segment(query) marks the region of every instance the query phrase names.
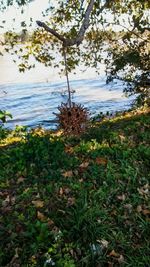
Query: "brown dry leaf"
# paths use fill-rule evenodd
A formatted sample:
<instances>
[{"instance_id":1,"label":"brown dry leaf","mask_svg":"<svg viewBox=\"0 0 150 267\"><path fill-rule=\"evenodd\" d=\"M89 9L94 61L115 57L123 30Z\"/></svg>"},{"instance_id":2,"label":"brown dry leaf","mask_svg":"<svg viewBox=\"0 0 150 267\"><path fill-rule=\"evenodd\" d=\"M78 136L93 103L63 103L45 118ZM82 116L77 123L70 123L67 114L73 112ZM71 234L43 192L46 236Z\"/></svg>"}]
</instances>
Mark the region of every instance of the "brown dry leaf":
<instances>
[{"instance_id":1,"label":"brown dry leaf","mask_svg":"<svg viewBox=\"0 0 150 267\"><path fill-rule=\"evenodd\" d=\"M66 178L69 178L73 176L73 174L72 170L68 171L67 171L61 174Z\"/></svg>"},{"instance_id":2,"label":"brown dry leaf","mask_svg":"<svg viewBox=\"0 0 150 267\"><path fill-rule=\"evenodd\" d=\"M59 194L62 196L64 192L62 186L59 190Z\"/></svg>"},{"instance_id":3,"label":"brown dry leaf","mask_svg":"<svg viewBox=\"0 0 150 267\"><path fill-rule=\"evenodd\" d=\"M11 196L7 195L6 199L2 201L2 206L4 207L8 205L11 201L10 197Z\"/></svg>"},{"instance_id":4,"label":"brown dry leaf","mask_svg":"<svg viewBox=\"0 0 150 267\"><path fill-rule=\"evenodd\" d=\"M142 210L142 206L140 205L138 205L136 209L139 214Z\"/></svg>"},{"instance_id":5,"label":"brown dry leaf","mask_svg":"<svg viewBox=\"0 0 150 267\"><path fill-rule=\"evenodd\" d=\"M73 249L70 249L69 251L72 257L73 255L74 257L74 253Z\"/></svg>"},{"instance_id":6,"label":"brown dry leaf","mask_svg":"<svg viewBox=\"0 0 150 267\"><path fill-rule=\"evenodd\" d=\"M79 171L78 170L74 170L74 175L78 175L79 173Z\"/></svg>"},{"instance_id":7,"label":"brown dry leaf","mask_svg":"<svg viewBox=\"0 0 150 267\"><path fill-rule=\"evenodd\" d=\"M125 262L123 255L120 255L118 259L116 260L121 264Z\"/></svg>"},{"instance_id":8,"label":"brown dry leaf","mask_svg":"<svg viewBox=\"0 0 150 267\"><path fill-rule=\"evenodd\" d=\"M67 146L65 146L65 149L64 149L66 153L71 154L73 154L74 150L73 147Z\"/></svg>"},{"instance_id":9,"label":"brown dry leaf","mask_svg":"<svg viewBox=\"0 0 150 267\"><path fill-rule=\"evenodd\" d=\"M142 187L141 188L137 188L138 191L140 195L145 196L149 195L149 185L147 184Z\"/></svg>"},{"instance_id":10,"label":"brown dry leaf","mask_svg":"<svg viewBox=\"0 0 150 267\"><path fill-rule=\"evenodd\" d=\"M48 226L54 225L54 221L49 218L48 217L47 224L48 222Z\"/></svg>"},{"instance_id":11,"label":"brown dry leaf","mask_svg":"<svg viewBox=\"0 0 150 267\"><path fill-rule=\"evenodd\" d=\"M143 210L142 211L143 215L149 215L150 214L150 210L146 209L145 209Z\"/></svg>"},{"instance_id":12,"label":"brown dry leaf","mask_svg":"<svg viewBox=\"0 0 150 267\"><path fill-rule=\"evenodd\" d=\"M110 214L111 216L116 215L117 215L117 211L115 209L113 210L112 210Z\"/></svg>"},{"instance_id":13,"label":"brown dry leaf","mask_svg":"<svg viewBox=\"0 0 150 267\"><path fill-rule=\"evenodd\" d=\"M75 198L73 197L69 197L67 202L67 206L71 206L75 204Z\"/></svg>"},{"instance_id":14,"label":"brown dry leaf","mask_svg":"<svg viewBox=\"0 0 150 267\"><path fill-rule=\"evenodd\" d=\"M23 181L24 183L24 177L22 176L18 178L17 183L18 184L22 183Z\"/></svg>"},{"instance_id":15,"label":"brown dry leaf","mask_svg":"<svg viewBox=\"0 0 150 267\"><path fill-rule=\"evenodd\" d=\"M89 163L90 162L86 161L82 163L78 166L81 168L87 168L89 165Z\"/></svg>"},{"instance_id":16,"label":"brown dry leaf","mask_svg":"<svg viewBox=\"0 0 150 267\"><path fill-rule=\"evenodd\" d=\"M29 187L27 188L22 192L25 193L27 192L31 189Z\"/></svg>"},{"instance_id":17,"label":"brown dry leaf","mask_svg":"<svg viewBox=\"0 0 150 267\"><path fill-rule=\"evenodd\" d=\"M32 204L34 204L36 208L42 208L44 205L44 201L38 200L34 200L36 201L32 201Z\"/></svg>"},{"instance_id":18,"label":"brown dry leaf","mask_svg":"<svg viewBox=\"0 0 150 267\"><path fill-rule=\"evenodd\" d=\"M109 243L107 240L103 239L101 240L97 240L97 242L101 244L103 248L107 248Z\"/></svg>"},{"instance_id":19,"label":"brown dry leaf","mask_svg":"<svg viewBox=\"0 0 150 267\"><path fill-rule=\"evenodd\" d=\"M108 161L106 158L98 157L97 157L95 161L98 165L106 165Z\"/></svg>"},{"instance_id":20,"label":"brown dry leaf","mask_svg":"<svg viewBox=\"0 0 150 267\"><path fill-rule=\"evenodd\" d=\"M116 250L112 250L109 255L110 256L118 258L120 257L120 254L116 252L114 251Z\"/></svg>"},{"instance_id":21,"label":"brown dry leaf","mask_svg":"<svg viewBox=\"0 0 150 267\"><path fill-rule=\"evenodd\" d=\"M15 196L11 198L10 201L11 201L11 205L14 205L16 200L16 197Z\"/></svg>"},{"instance_id":22,"label":"brown dry leaf","mask_svg":"<svg viewBox=\"0 0 150 267\"><path fill-rule=\"evenodd\" d=\"M70 188L66 187L64 190L64 192L66 195L70 194L71 190Z\"/></svg>"},{"instance_id":23,"label":"brown dry leaf","mask_svg":"<svg viewBox=\"0 0 150 267\"><path fill-rule=\"evenodd\" d=\"M123 195L118 195L117 198L119 200L124 201L126 198L125 194L121 194Z\"/></svg>"},{"instance_id":24,"label":"brown dry leaf","mask_svg":"<svg viewBox=\"0 0 150 267\"><path fill-rule=\"evenodd\" d=\"M54 226L52 230L52 231L54 234L58 234L60 231L60 229L56 226Z\"/></svg>"},{"instance_id":25,"label":"brown dry leaf","mask_svg":"<svg viewBox=\"0 0 150 267\"><path fill-rule=\"evenodd\" d=\"M118 135L121 141L124 141L126 139L124 135L120 134L121 135Z\"/></svg>"},{"instance_id":26,"label":"brown dry leaf","mask_svg":"<svg viewBox=\"0 0 150 267\"><path fill-rule=\"evenodd\" d=\"M38 211L37 213L37 217L40 221L44 222L47 221L47 220L46 216L42 213Z\"/></svg>"},{"instance_id":27,"label":"brown dry leaf","mask_svg":"<svg viewBox=\"0 0 150 267\"><path fill-rule=\"evenodd\" d=\"M125 203L124 208L130 211L132 210L133 206L130 204L126 204Z\"/></svg>"},{"instance_id":28,"label":"brown dry leaf","mask_svg":"<svg viewBox=\"0 0 150 267\"><path fill-rule=\"evenodd\" d=\"M150 185L148 183L144 185L143 188L146 189L150 189Z\"/></svg>"}]
</instances>

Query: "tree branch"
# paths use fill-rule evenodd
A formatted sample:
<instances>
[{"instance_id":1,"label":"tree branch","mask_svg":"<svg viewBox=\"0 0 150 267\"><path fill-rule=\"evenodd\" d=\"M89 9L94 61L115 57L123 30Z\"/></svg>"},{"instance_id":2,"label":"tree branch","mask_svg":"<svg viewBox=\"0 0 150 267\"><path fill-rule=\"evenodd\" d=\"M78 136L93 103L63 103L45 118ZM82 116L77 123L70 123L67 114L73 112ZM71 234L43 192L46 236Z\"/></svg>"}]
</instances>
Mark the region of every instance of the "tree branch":
<instances>
[{"instance_id":1,"label":"tree branch","mask_svg":"<svg viewBox=\"0 0 150 267\"><path fill-rule=\"evenodd\" d=\"M36 21L38 25L38 26L43 28L48 32L55 36L56 37L61 41L63 42L63 46L65 47L72 46L76 44L78 47L81 44L84 38L85 33L88 27L89 27L90 15L92 11L95 1L96 0L90 0L89 4L85 12L85 15L80 29L77 36L76 37L72 39L66 38L64 38L64 36L60 34L56 31L52 29L43 22L39 21ZM107 7L109 0L106 0L105 4L100 8L99 12L101 13L105 7Z\"/></svg>"},{"instance_id":2,"label":"tree branch","mask_svg":"<svg viewBox=\"0 0 150 267\"><path fill-rule=\"evenodd\" d=\"M59 39L60 41L65 42L66 39L61 35L59 33L52 29L43 22L39 21L36 21L37 25L40 27L44 28L45 30L53 35Z\"/></svg>"},{"instance_id":3,"label":"tree branch","mask_svg":"<svg viewBox=\"0 0 150 267\"><path fill-rule=\"evenodd\" d=\"M84 19L78 34L76 38L74 39L73 40L74 44L77 44L78 46L82 43L84 36L85 32L88 28L89 26L90 15L92 11L94 4L95 0L91 0L89 4L85 13Z\"/></svg>"}]
</instances>

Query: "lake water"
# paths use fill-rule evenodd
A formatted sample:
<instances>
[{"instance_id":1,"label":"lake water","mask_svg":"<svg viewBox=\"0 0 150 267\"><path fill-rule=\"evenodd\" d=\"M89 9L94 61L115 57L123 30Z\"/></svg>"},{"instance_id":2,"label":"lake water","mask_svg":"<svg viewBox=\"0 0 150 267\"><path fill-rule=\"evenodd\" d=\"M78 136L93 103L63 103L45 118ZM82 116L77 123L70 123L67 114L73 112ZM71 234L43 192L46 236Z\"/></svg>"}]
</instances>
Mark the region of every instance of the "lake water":
<instances>
[{"instance_id":1,"label":"lake water","mask_svg":"<svg viewBox=\"0 0 150 267\"><path fill-rule=\"evenodd\" d=\"M6 126L13 129L17 125L22 125L32 127L36 127L40 125L46 128L55 128L56 126L55 116L52 112L57 112L57 108L60 103L67 101L67 89L65 77L60 77L57 71L51 68L46 68L38 63L35 69L19 74L17 67L8 56L0 57L0 109L9 111L13 115L13 119L9 120ZM73 101L85 105L89 110L92 116L96 115L101 112L106 112L108 111L113 112L123 110L127 110L131 105L133 98L126 98L123 92L123 84L120 82L113 82L112 84L106 85L106 78L103 64L101 67L101 74L97 75L92 69L88 69L83 73L79 68L76 75L72 74L70 77L71 85L71 89L75 91L73 95Z\"/></svg>"}]
</instances>

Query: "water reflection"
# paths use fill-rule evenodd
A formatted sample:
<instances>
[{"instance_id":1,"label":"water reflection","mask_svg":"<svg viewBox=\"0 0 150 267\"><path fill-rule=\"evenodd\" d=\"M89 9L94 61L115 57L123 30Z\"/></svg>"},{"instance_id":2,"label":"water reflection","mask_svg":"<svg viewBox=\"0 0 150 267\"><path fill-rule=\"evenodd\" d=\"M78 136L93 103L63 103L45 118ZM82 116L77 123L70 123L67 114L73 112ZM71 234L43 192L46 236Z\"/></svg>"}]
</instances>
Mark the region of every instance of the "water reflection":
<instances>
[{"instance_id":1,"label":"water reflection","mask_svg":"<svg viewBox=\"0 0 150 267\"><path fill-rule=\"evenodd\" d=\"M65 78L62 79L58 74L55 69L48 69L39 64L36 69L30 71L23 74L19 73L16 65L12 62L11 58L6 56L2 59L0 59L0 67L2 71L0 73L0 109L4 109L9 111L13 115L13 119L8 121L7 127L14 128L16 124L34 127L41 125L47 128L53 128L56 126L55 119L53 112L57 112L57 108L60 103L67 101L67 94ZM89 69L83 73L78 70L77 75L71 75L71 87L74 91L73 100L75 102L84 104L89 109L92 116L97 114L102 111L103 112L111 111L112 112L119 110L124 110L129 108L133 99L133 98L128 99L123 95L122 90L123 86L121 82L115 82L106 86L105 80L106 80L103 66L101 74L98 76L93 70Z\"/></svg>"}]
</instances>

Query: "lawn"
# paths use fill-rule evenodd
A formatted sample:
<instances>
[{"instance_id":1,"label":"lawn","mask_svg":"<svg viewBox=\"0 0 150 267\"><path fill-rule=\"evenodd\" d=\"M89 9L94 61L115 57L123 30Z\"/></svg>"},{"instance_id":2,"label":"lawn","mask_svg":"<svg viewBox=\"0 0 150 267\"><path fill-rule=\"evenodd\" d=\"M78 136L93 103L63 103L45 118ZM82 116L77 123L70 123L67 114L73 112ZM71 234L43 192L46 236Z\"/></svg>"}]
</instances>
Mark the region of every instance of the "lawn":
<instances>
[{"instance_id":1,"label":"lawn","mask_svg":"<svg viewBox=\"0 0 150 267\"><path fill-rule=\"evenodd\" d=\"M62 267L112 267L116 266L131 267L150 267L150 208L149 193L150 187L149 183L150 177L150 148L149 144L150 136L150 112L146 110L138 112L128 112L110 119L104 119L99 122L93 122L85 134L80 137L65 137L59 132L55 133L41 129L33 130L29 132L19 127L14 131L0 130L0 241L0 267L47 267L51 266Z\"/></svg>"}]
</instances>

